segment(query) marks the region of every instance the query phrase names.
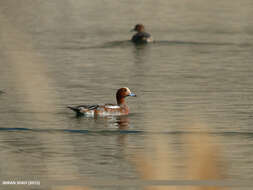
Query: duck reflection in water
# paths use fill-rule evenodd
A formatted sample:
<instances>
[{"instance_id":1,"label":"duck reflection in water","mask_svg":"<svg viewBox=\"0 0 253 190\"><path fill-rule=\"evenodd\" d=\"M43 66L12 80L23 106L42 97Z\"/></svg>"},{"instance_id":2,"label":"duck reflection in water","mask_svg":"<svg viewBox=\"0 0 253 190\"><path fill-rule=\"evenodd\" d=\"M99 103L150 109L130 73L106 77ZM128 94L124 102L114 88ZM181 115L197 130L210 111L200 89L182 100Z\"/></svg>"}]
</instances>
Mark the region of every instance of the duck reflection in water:
<instances>
[{"instance_id":1,"label":"duck reflection in water","mask_svg":"<svg viewBox=\"0 0 253 190\"><path fill-rule=\"evenodd\" d=\"M127 130L129 127L129 122L130 120L128 116L126 115L122 116L112 116L100 117L96 117L94 118L96 122L103 122L106 128L111 130L112 129Z\"/></svg>"},{"instance_id":2,"label":"duck reflection in water","mask_svg":"<svg viewBox=\"0 0 253 190\"><path fill-rule=\"evenodd\" d=\"M129 117L127 116L119 116L116 118L115 125L121 130L127 130L129 127Z\"/></svg>"}]
</instances>

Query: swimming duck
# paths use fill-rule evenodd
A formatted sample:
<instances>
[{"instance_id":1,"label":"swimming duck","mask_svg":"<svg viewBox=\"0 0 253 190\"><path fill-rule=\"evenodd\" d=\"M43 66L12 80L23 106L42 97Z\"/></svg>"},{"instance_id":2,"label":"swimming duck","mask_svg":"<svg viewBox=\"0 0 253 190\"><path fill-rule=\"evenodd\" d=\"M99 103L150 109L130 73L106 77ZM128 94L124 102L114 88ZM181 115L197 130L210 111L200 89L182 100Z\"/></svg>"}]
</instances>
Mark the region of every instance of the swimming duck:
<instances>
[{"instance_id":1,"label":"swimming duck","mask_svg":"<svg viewBox=\"0 0 253 190\"><path fill-rule=\"evenodd\" d=\"M130 30L132 31L136 31L137 33L133 35L131 41L136 44L138 44L152 42L153 40L150 34L146 32L145 31L144 25L142 24L139 24L135 25L134 29Z\"/></svg>"},{"instance_id":2,"label":"swimming duck","mask_svg":"<svg viewBox=\"0 0 253 190\"><path fill-rule=\"evenodd\" d=\"M126 106L125 98L129 96L134 97L136 97L136 95L130 91L130 89L126 87L125 87L117 90L116 96L117 104L109 104L97 105L99 104L93 105L80 105L75 107L69 106L67 107L72 110L76 113L77 116L83 115L92 116L99 116L118 115L126 115L129 113L129 109L127 105Z\"/></svg>"}]
</instances>

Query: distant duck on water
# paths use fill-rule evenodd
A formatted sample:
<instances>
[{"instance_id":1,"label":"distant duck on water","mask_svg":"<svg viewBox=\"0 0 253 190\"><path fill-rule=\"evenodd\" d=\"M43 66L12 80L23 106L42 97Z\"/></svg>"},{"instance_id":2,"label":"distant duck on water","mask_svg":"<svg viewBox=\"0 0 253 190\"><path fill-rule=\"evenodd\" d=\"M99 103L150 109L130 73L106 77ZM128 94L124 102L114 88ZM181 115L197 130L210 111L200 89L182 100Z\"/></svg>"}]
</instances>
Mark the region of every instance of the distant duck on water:
<instances>
[{"instance_id":1,"label":"distant duck on water","mask_svg":"<svg viewBox=\"0 0 253 190\"><path fill-rule=\"evenodd\" d=\"M97 105L99 104L91 105L86 105L72 106L68 106L69 109L73 110L76 114L78 116L84 115L89 116L101 116L120 115L128 115L129 113L129 109L125 101L125 98L129 96L134 97L136 97L136 95L130 91L130 89L126 87L125 87L117 90L116 96L117 104L109 104Z\"/></svg>"},{"instance_id":2,"label":"distant duck on water","mask_svg":"<svg viewBox=\"0 0 253 190\"><path fill-rule=\"evenodd\" d=\"M145 43L152 42L153 40L150 34L146 32L145 33L145 28L143 24L136 24L134 28L130 31L134 31L137 33L133 35L131 41L136 44L140 44Z\"/></svg>"}]
</instances>

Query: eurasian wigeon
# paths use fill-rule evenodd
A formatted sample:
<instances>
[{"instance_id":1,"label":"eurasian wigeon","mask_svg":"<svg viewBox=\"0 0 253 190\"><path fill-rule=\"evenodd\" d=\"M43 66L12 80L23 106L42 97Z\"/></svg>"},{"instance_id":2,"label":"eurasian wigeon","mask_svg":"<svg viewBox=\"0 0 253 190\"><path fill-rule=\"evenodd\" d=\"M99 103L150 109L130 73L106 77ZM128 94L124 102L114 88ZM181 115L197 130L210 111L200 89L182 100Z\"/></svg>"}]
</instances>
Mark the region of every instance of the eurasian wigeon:
<instances>
[{"instance_id":1,"label":"eurasian wigeon","mask_svg":"<svg viewBox=\"0 0 253 190\"><path fill-rule=\"evenodd\" d=\"M100 116L119 115L126 115L129 113L129 109L127 105L126 106L125 98L129 96L134 97L136 97L136 95L130 91L130 89L126 87L125 87L118 89L116 95L117 104L109 104L97 105L99 104L93 105L81 105L73 107L71 106L67 106L77 114L77 116L83 115L92 116Z\"/></svg>"},{"instance_id":2,"label":"eurasian wigeon","mask_svg":"<svg viewBox=\"0 0 253 190\"><path fill-rule=\"evenodd\" d=\"M138 44L152 42L153 40L150 34L146 32L145 33L145 28L143 24L139 24L135 25L134 29L130 30L132 31L136 31L137 33L133 35L131 41L136 44Z\"/></svg>"}]
</instances>

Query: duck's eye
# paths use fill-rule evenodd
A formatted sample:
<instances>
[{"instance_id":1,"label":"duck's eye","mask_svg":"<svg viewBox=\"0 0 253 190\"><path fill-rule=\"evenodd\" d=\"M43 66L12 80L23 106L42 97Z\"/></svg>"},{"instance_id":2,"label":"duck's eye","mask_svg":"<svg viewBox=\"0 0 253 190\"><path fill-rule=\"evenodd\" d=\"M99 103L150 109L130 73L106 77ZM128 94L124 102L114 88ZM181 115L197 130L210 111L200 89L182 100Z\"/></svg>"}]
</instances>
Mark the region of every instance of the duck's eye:
<instances>
[{"instance_id":1,"label":"duck's eye","mask_svg":"<svg viewBox=\"0 0 253 190\"><path fill-rule=\"evenodd\" d=\"M125 90L124 88L124 92L127 92L126 88Z\"/></svg>"}]
</instances>

